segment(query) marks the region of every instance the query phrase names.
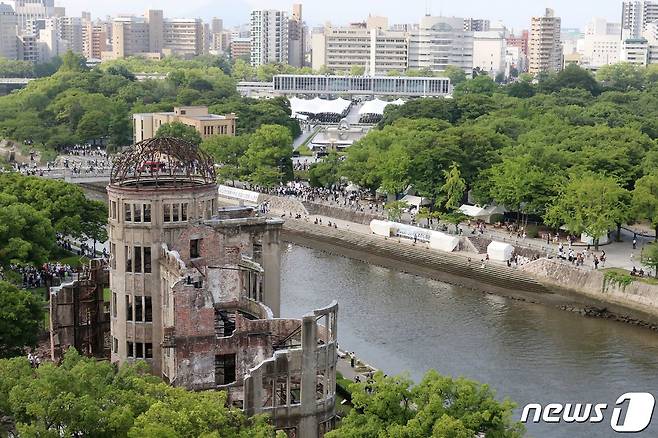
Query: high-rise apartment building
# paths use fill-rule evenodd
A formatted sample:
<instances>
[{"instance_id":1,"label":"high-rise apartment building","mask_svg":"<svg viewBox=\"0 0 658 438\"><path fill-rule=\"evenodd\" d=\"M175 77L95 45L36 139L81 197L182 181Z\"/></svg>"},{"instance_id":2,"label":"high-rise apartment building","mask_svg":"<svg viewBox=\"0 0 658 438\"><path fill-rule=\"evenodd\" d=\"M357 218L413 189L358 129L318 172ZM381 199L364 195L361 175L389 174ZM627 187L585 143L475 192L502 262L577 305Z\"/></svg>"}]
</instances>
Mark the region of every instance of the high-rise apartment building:
<instances>
[{"instance_id":1,"label":"high-rise apartment building","mask_svg":"<svg viewBox=\"0 0 658 438\"><path fill-rule=\"evenodd\" d=\"M370 20L366 23L357 23L347 27L325 27L322 32L317 32L312 35L312 66L315 71L325 67L332 71L347 72L354 66L363 67L368 75L385 74L391 71L402 73L407 69L409 44L409 34L405 32L389 31L378 24L378 20Z\"/></svg>"},{"instance_id":2,"label":"high-rise apartment building","mask_svg":"<svg viewBox=\"0 0 658 438\"><path fill-rule=\"evenodd\" d=\"M562 70L562 64L561 23L561 18L556 17L552 9L547 8L544 16L532 17L529 46L529 73L534 75L536 74Z\"/></svg>"},{"instance_id":3,"label":"high-rise apartment building","mask_svg":"<svg viewBox=\"0 0 658 438\"><path fill-rule=\"evenodd\" d=\"M160 52L155 53L150 52L149 39L149 27L144 17L126 16L128 17L115 17L112 23L112 47L111 58L118 59L131 56L151 56L158 57Z\"/></svg>"},{"instance_id":4,"label":"high-rise apartment building","mask_svg":"<svg viewBox=\"0 0 658 438\"><path fill-rule=\"evenodd\" d=\"M425 16L420 19L419 29L412 29L409 48L409 69L428 69L434 71L444 71L448 65L458 66L468 73L472 73L473 63L473 32L465 31L464 19L453 17Z\"/></svg>"},{"instance_id":5,"label":"high-rise apartment building","mask_svg":"<svg viewBox=\"0 0 658 438\"><path fill-rule=\"evenodd\" d=\"M483 19L465 18L464 21L464 30L472 32L485 32L490 30L490 20Z\"/></svg>"},{"instance_id":6,"label":"high-rise apartment building","mask_svg":"<svg viewBox=\"0 0 658 438\"><path fill-rule=\"evenodd\" d=\"M64 16L56 18L58 34L59 38L64 41L70 50L74 53L79 54L83 54L83 22L81 17L68 17Z\"/></svg>"},{"instance_id":7,"label":"high-rise apartment building","mask_svg":"<svg viewBox=\"0 0 658 438\"><path fill-rule=\"evenodd\" d=\"M18 59L18 46L19 42L17 38L17 17L12 7L8 4L0 3L0 57L10 60L14 60Z\"/></svg>"},{"instance_id":8,"label":"high-rise apartment building","mask_svg":"<svg viewBox=\"0 0 658 438\"><path fill-rule=\"evenodd\" d=\"M292 14L288 23L288 29L289 33L288 38L288 64L295 67L302 67L305 63L305 32L302 14L302 4L294 4Z\"/></svg>"},{"instance_id":9,"label":"high-rise apartment building","mask_svg":"<svg viewBox=\"0 0 658 438\"><path fill-rule=\"evenodd\" d=\"M241 58L249 59L251 55L251 38L247 37L231 37L230 44L230 55L233 60Z\"/></svg>"},{"instance_id":10,"label":"high-rise apartment building","mask_svg":"<svg viewBox=\"0 0 658 438\"><path fill-rule=\"evenodd\" d=\"M288 15L285 11L271 10L254 10L251 14L251 54L250 61L252 66L258 66L270 63L287 63L289 54L289 20Z\"/></svg>"},{"instance_id":11,"label":"high-rise apartment building","mask_svg":"<svg viewBox=\"0 0 658 438\"><path fill-rule=\"evenodd\" d=\"M55 11L54 0L14 0L14 10L17 16L18 32L23 34L29 21L50 18L55 16Z\"/></svg>"},{"instance_id":12,"label":"high-rise apartment building","mask_svg":"<svg viewBox=\"0 0 658 438\"><path fill-rule=\"evenodd\" d=\"M110 39L110 32L111 26L109 23L100 21L95 22L87 21L84 23L83 34L83 55L88 59L102 59L102 53L109 50L108 40Z\"/></svg>"},{"instance_id":13,"label":"high-rise apartment building","mask_svg":"<svg viewBox=\"0 0 658 438\"><path fill-rule=\"evenodd\" d=\"M658 1L635 0L633 1L624 1L622 5L622 39L636 39L642 37L642 34L648 24L658 20Z\"/></svg>"},{"instance_id":14,"label":"high-rise apartment building","mask_svg":"<svg viewBox=\"0 0 658 438\"><path fill-rule=\"evenodd\" d=\"M164 53L177 56L188 57L204 54L204 32L202 20L191 18L189 19L166 19L164 22Z\"/></svg>"}]
</instances>

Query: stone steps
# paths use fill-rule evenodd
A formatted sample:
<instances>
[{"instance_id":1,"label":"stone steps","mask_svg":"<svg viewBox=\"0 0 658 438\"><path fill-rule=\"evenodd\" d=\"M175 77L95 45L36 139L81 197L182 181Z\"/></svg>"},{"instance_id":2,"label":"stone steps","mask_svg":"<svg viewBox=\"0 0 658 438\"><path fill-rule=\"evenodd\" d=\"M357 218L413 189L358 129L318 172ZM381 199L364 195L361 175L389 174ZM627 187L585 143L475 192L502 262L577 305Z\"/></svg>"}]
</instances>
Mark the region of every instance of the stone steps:
<instances>
[{"instance_id":1,"label":"stone steps","mask_svg":"<svg viewBox=\"0 0 658 438\"><path fill-rule=\"evenodd\" d=\"M337 246L353 249L395 260L399 260L461 277L466 277L479 282L508 289L516 289L530 292L545 293L549 292L547 288L526 273L488 262L483 268L479 259L468 260L468 256L456 253L442 253L428 248L423 245L413 246L407 243L399 242L397 238L385 239L379 237L326 227L321 227L301 221L289 220L284 226L285 231Z\"/></svg>"}]
</instances>

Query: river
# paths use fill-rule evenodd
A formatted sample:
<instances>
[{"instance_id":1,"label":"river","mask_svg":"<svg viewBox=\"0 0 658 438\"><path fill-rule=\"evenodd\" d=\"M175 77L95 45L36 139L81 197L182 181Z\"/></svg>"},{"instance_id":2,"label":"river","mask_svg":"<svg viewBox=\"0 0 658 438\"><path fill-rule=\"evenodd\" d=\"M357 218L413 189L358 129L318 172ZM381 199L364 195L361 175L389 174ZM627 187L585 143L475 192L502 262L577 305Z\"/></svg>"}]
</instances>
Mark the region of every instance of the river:
<instances>
[{"instance_id":1,"label":"river","mask_svg":"<svg viewBox=\"0 0 658 438\"><path fill-rule=\"evenodd\" d=\"M609 425L611 411L617 397L627 392L640 391L658 392L658 334L648 330L606 320L587 318L547 306L523 302L452 286L441 282L402 273L314 250L286 244L282 257L282 317L297 317L334 299L339 301L338 339L342 349L356 352L364 360L392 375L407 371L416 382L430 368L447 375L464 376L488 384L496 390L498 398L509 397L523 407L526 403L579 402L609 403L606 420L598 424L527 424L528 437L603 437L616 436ZM648 429L633 437L658 437L658 417L657 413Z\"/></svg>"}]
</instances>

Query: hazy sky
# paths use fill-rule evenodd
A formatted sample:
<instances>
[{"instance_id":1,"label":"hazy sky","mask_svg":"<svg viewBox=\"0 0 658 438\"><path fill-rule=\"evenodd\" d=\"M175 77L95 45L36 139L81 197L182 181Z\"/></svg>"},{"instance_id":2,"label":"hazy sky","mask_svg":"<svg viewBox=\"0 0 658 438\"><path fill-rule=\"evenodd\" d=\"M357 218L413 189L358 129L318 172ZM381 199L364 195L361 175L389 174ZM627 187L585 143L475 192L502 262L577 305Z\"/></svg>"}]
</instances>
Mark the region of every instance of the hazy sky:
<instances>
[{"instance_id":1,"label":"hazy sky","mask_svg":"<svg viewBox=\"0 0 658 438\"><path fill-rule=\"evenodd\" d=\"M602 17L612 21L620 21L622 0L439 0L308 0L300 2L304 5L304 20L310 25L320 25L327 21L337 24L343 24L364 19L368 14L389 16L389 23L415 23L426 12L426 4L433 15L485 18L495 21L500 20L508 27L516 30L528 27L531 15L542 15L546 7L552 7L558 16L562 17L563 27L583 27L592 17ZM56 5L67 7L67 15L77 15L83 10L91 10L93 17L102 17L119 13L141 13L148 8L163 9L166 17L198 17L206 19L216 16L224 19L225 25L229 26L247 22L249 11L253 8L268 8L290 10L293 1L289 0L112 0L108 1L92 0L56 0Z\"/></svg>"}]
</instances>

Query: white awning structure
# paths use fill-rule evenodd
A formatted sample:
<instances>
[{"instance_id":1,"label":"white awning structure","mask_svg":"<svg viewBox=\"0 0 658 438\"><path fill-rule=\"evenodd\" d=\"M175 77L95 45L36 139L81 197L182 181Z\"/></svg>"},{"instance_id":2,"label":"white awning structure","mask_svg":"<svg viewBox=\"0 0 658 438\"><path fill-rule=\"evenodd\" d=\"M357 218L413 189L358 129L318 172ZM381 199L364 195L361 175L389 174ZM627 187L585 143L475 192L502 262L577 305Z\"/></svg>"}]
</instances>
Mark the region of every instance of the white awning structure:
<instances>
[{"instance_id":1,"label":"white awning structure","mask_svg":"<svg viewBox=\"0 0 658 438\"><path fill-rule=\"evenodd\" d=\"M478 206L474 205L470 205L464 204L458 209L465 215L476 219L480 219L484 220L488 222L492 215L499 214L504 214L507 210L502 206L494 205L483 207Z\"/></svg>"},{"instance_id":2,"label":"white awning structure","mask_svg":"<svg viewBox=\"0 0 658 438\"><path fill-rule=\"evenodd\" d=\"M452 252L458 247L460 239L458 237L449 235L441 232L436 231L432 231L429 242L430 248L446 252Z\"/></svg>"},{"instance_id":3,"label":"white awning structure","mask_svg":"<svg viewBox=\"0 0 658 438\"><path fill-rule=\"evenodd\" d=\"M395 232L394 223L389 221L376 220L372 220L370 224L370 229L373 234L385 237L391 237L394 230Z\"/></svg>"},{"instance_id":4,"label":"white awning structure","mask_svg":"<svg viewBox=\"0 0 658 438\"><path fill-rule=\"evenodd\" d=\"M429 205L431 204L431 201L427 198L425 198L417 196L409 195L405 195L401 200L402 202L406 202L409 206L414 207L418 209L422 206Z\"/></svg>"},{"instance_id":5,"label":"white awning structure","mask_svg":"<svg viewBox=\"0 0 658 438\"><path fill-rule=\"evenodd\" d=\"M493 241L487 246L487 253L490 260L492 260L504 262L511 259L514 252L514 247L511 245L503 242Z\"/></svg>"},{"instance_id":6,"label":"white awning structure","mask_svg":"<svg viewBox=\"0 0 658 438\"><path fill-rule=\"evenodd\" d=\"M320 114L344 114L349 108L352 102L342 98L331 100L320 99L319 97L309 100L293 97L289 99L292 114L307 114L311 115Z\"/></svg>"},{"instance_id":7,"label":"white awning structure","mask_svg":"<svg viewBox=\"0 0 658 438\"><path fill-rule=\"evenodd\" d=\"M385 108L389 105L401 105L405 103L404 101L400 99L393 101L385 101L378 99L373 99L375 100L366 101L362 106L359 111L359 115L371 114L378 115L383 115Z\"/></svg>"}]
</instances>

